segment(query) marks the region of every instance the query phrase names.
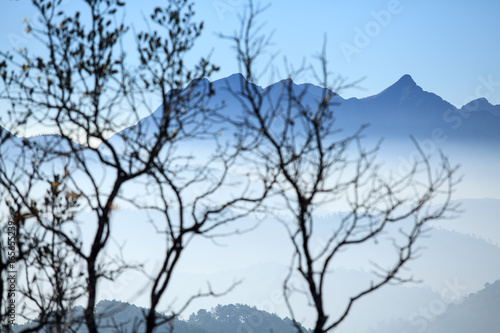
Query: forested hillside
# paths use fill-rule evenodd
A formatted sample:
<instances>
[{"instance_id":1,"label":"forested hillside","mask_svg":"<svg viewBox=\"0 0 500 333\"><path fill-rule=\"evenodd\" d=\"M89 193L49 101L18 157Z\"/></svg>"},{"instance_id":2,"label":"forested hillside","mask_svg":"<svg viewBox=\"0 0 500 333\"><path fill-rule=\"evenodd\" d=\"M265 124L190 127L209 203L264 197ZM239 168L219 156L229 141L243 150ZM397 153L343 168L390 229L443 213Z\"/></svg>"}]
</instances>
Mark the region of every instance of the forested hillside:
<instances>
[{"instance_id":1,"label":"forested hillside","mask_svg":"<svg viewBox=\"0 0 500 333\"><path fill-rule=\"evenodd\" d=\"M174 319L170 320L165 316L160 314L158 317L159 325L156 332L168 332L173 329L172 333L227 333L231 332L276 333L298 332L292 320L288 318L283 319L276 315L242 304L231 304L229 305L218 305L210 310L200 310L196 313L191 314L187 320ZM134 305L117 301L102 301L97 305L96 316L99 320L100 332L105 333L128 332L139 332L144 331L144 313L148 310ZM80 324L83 311L83 307L75 307L68 321L73 321L70 327L79 333L88 333L87 328ZM16 332L21 332L31 327L35 327L36 322L16 327ZM303 333L311 332L298 324ZM47 332L43 328L40 332Z\"/></svg>"}]
</instances>

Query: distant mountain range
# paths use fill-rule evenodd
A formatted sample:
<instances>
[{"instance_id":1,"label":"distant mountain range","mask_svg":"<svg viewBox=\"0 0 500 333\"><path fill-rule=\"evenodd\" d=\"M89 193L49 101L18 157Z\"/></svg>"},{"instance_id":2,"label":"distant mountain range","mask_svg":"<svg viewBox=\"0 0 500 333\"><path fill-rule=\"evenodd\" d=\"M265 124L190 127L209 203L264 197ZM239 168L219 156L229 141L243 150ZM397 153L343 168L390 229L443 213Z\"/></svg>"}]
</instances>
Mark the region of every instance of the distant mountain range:
<instances>
[{"instance_id":1,"label":"distant mountain range","mask_svg":"<svg viewBox=\"0 0 500 333\"><path fill-rule=\"evenodd\" d=\"M427 92L415 83L410 75L404 75L395 83L378 94L364 98L353 98L345 99L337 95L334 100L339 103L334 108L338 126L348 131L356 128L363 123L371 124L366 133L374 137L397 138L407 138L410 134L420 139L431 139L440 144L446 141L461 142L489 142L493 144L500 144L500 105L492 105L484 98L479 98L470 102L459 109L432 92ZM212 95L204 107L217 107L227 114L233 116L237 116L241 109L241 105L229 89L239 92L245 79L241 74L234 74L228 77L214 81L210 87ZM321 95L322 88L311 84L293 85L293 90L297 93L305 92L303 100L306 105L313 106ZM209 82L206 78L193 82L186 88L185 92L208 95ZM268 93L272 96L282 92L282 87L290 81L283 80L264 88L258 86L258 91ZM141 120L139 124L152 126L147 129L154 133L154 120L160 117L162 107L160 106L155 112ZM186 108L195 107L200 98L196 98L191 101L186 101ZM136 124L131 124L132 130Z\"/></svg>"},{"instance_id":2,"label":"distant mountain range","mask_svg":"<svg viewBox=\"0 0 500 333\"><path fill-rule=\"evenodd\" d=\"M377 329L369 331L371 333L399 333L403 332L410 333L467 333L471 332L492 333L496 333L500 332L500 316L498 315L500 307L500 280L491 284L487 283L483 289L466 297L457 304L455 303L448 304L444 301L436 300L407 319L401 319L380 325Z\"/></svg>"},{"instance_id":3,"label":"distant mountain range","mask_svg":"<svg viewBox=\"0 0 500 333\"><path fill-rule=\"evenodd\" d=\"M458 109L440 97L430 92L425 91L415 83L410 75L405 75L395 83L377 95L361 99L351 98L341 102L338 108L339 113L343 112L352 114L356 118L361 118L373 125L372 133L387 136L405 136L409 133L421 138L430 137L439 137L446 135L455 140L493 140L500 143L500 105L493 106L485 98L477 99Z\"/></svg>"},{"instance_id":4,"label":"distant mountain range","mask_svg":"<svg viewBox=\"0 0 500 333\"><path fill-rule=\"evenodd\" d=\"M483 97L470 102L459 109L435 94L424 90L416 84L410 75L404 75L399 80L389 87L376 95L360 99L356 98L345 99L340 96L336 96L334 110L338 126L348 131L356 129L360 124L366 123L371 125L366 132L369 136L401 139L413 135L419 139L431 139L440 144L446 141L466 142L490 142L494 144L500 144L500 105L492 105ZM216 107L232 117L237 117L241 109L241 104L230 90L238 93L246 80L241 74L234 74L229 77L214 81L211 86L212 94L206 107ZM310 84L303 84L297 85L292 83L294 92L298 95L305 92L302 99L304 104L313 108L319 100L323 88ZM270 95L272 100L276 100L279 94L285 93L282 88L290 81L282 80L265 88L257 87L258 91ZM186 89L197 94L209 91L209 81L204 79L196 82ZM140 121L143 125L159 118L162 111L161 105L153 114ZM270 103L264 103L264 107L268 107ZM188 108L195 105L187 105Z\"/></svg>"},{"instance_id":5,"label":"distant mountain range","mask_svg":"<svg viewBox=\"0 0 500 333\"><path fill-rule=\"evenodd\" d=\"M491 284L487 283L483 289L460 300L445 301L444 299L435 299L408 318L380 324L376 328L366 331L366 333L467 333L471 332L492 333L500 333L500 318L497 313L500 308L500 280ZM210 310L200 310L190 315L187 320L176 319L165 323L157 328L161 331L173 328L172 333L234 333L241 332L264 333L297 333L296 329L289 318L283 319L276 315L244 304L230 304L228 305L218 305ZM97 305L96 312L103 333L113 333L118 327L120 332L139 332L144 329L141 320L147 310L128 303L107 300L101 302ZM83 325L74 324L75 332L86 333L88 329ZM73 311L73 318L79 318L83 312L83 308L75 307ZM30 324L16 326L15 331L20 332L30 326ZM313 332L300 325L301 332L308 333ZM342 325L337 332L343 333ZM165 315L160 315L160 319L165 319Z\"/></svg>"}]
</instances>

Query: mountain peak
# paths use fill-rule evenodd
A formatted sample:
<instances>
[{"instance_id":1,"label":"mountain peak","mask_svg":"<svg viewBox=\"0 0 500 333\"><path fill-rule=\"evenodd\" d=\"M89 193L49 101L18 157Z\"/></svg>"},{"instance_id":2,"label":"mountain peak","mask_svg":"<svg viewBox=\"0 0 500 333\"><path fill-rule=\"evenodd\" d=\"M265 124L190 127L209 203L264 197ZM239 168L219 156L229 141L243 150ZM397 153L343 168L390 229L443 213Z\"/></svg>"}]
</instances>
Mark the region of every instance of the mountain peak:
<instances>
[{"instance_id":1,"label":"mountain peak","mask_svg":"<svg viewBox=\"0 0 500 333\"><path fill-rule=\"evenodd\" d=\"M402 76L394 85L412 86L416 86L417 85L413 79L409 74L406 74Z\"/></svg>"},{"instance_id":2,"label":"mountain peak","mask_svg":"<svg viewBox=\"0 0 500 333\"><path fill-rule=\"evenodd\" d=\"M225 78L225 80L234 81L246 80L243 74L239 73L234 73Z\"/></svg>"},{"instance_id":3,"label":"mountain peak","mask_svg":"<svg viewBox=\"0 0 500 333\"><path fill-rule=\"evenodd\" d=\"M423 91L422 88L417 85L413 79L409 74L404 74L400 79L380 93L371 97L371 98L376 97L382 97L397 101L401 101L401 99L406 99L410 94L412 95L419 94Z\"/></svg>"},{"instance_id":4,"label":"mountain peak","mask_svg":"<svg viewBox=\"0 0 500 333\"><path fill-rule=\"evenodd\" d=\"M223 82L223 83L232 85L237 84L239 85L240 84L246 80L244 76L240 73L234 73L224 78L214 81L214 83L218 81Z\"/></svg>"},{"instance_id":5,"label":"mountain peak","mask_svg":"<svg viewBox=\"0 0 500 333\"><path fill-rule=\"evenodd\" d=\"M462 107L461 110L468 112L481 111L485 111L490 113L496 116L500 116L500 105L492 105L486 98L482 97L477 99L473 100Z\"/></svg>"},{"instance_id":6,"label":"mountain peak","mask_svg":"<svg viewBox=\"0 0 500 333\"><path fill-rule=\"evenodd\" d=\"M233 89L238 89L243 86L246 81L245 77L240 73L235 73L223 78L222 78L212 81L212 83L214 87L214 89L217 89L217 87L221 87L226 90L229 86Z\"/></svg>"},{"instance_id":7,"label":"mountain peak","mask_svg":"<svg viewBox=\"0 0 500 333\"><path fill-rule=\"evenodd\" d=\"M471 101L462 107L470 111L477 111L482 108L485 109L485 108L489 108L493 106L486 98L482 97L476 99Z\"/></svg>"}]
</instances>

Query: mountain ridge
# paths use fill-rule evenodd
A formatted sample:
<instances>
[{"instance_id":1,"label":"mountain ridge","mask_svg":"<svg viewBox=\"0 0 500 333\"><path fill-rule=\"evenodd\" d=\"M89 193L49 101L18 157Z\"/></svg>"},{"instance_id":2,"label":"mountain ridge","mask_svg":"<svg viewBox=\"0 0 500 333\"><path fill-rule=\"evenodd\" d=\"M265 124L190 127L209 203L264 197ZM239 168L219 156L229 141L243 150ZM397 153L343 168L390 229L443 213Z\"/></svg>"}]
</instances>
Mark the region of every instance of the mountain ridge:
<instances>
[{"instance_id":1,"label":"mountain ridge","mask_svg":"<svg viewBox=\"0 0 500 333\"><path fill-rule=\"evenodd\" d=\"M495 117L496 108L484 99L481 109L476 112L470 112L462 108L458 109L439 96L420 87L409 74L405 74L392 85L375 95L359 99L355 98L344 99L340 94L335 96L338 105L334 105L333 109L337 122L337 127L348 131L357 130L362 124L371 124L365 133L378 139L379 137L405 139L412 135L419 139L426 139L433 136L434 129L443 129L447 132L447 138L457 142L483 140L500 144L500 106L498 106L498 117ZM207 106L217 108L227 116L237 116L242 113L241 101L234 94L242 89L245 78L240 74L233 75L211 82L213 93L208 102ZM286 79L264 87L255 85L256 89L271 98L264 98L263 110L270 106L269 101L277 101L280 96L285 95L285 103L288 92L287 84L292 83L291 90L297 96L301 96L303 105L314 110L320 101L324 88L308 83L297 84ZM158 117L161 107L151 115ZM147 117L140 120L146 122Z\"/></svg>"},{"instance_id":2,"label":"mountain ridge","mask_svg":"<svg viewBox=\"0 0 500 333\"><path fill-rule=\"evenodd\" d=\"M460 108L457 108L437 94L425 90L417 84L410 74L404 74L395 82L378 93L373 95L361 98L353 97L345 99L341 94L336 95L337 101L341 104L336 107L339 114L346 110L355 117L366 119L368 123L377 124L377 120L384 116L394 118L394 126L400 127L417 123L421 125L425 123L435 125L442 121L451 123L455 128L459 121L459 117L467 119L473 112L475 116L487 113L500 118L500 105L493 105L484 97L478 98L464 105ZM237 88L238 82L244 83L245 77L238 72L227 77L212 81L204 78L191 82L185 89L189 89L193 86L205 86L210 82L216 94L228 87ZM303 83L299 84L293 83L297 88L306 88L310 91L319 91L323 88L311 83ZM256 85L261 91L279 86L289 81L285 79L263 87ZM160 110L160 105L155 111L139 120L139 123L152 116ZM31 139L40 137L41 135L25 136L20 137ZM347 119L347 123L353 123L352 119ZM377 128L385 132L386 128ZM138 125L131 124L128 128ZM406 122L404 117L410 117ZM500 120L495 122L500 126ZM486 121L482 118L481 122Z\"/></svg>"}]
</instances>

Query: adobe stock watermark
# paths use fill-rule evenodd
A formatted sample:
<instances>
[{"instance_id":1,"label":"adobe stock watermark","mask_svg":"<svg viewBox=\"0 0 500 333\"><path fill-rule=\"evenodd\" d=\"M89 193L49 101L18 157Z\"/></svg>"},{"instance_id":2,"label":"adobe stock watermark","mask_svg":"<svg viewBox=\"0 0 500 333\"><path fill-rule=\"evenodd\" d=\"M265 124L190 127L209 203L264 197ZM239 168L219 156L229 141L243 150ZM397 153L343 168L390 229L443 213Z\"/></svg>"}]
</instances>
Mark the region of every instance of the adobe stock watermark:
<instances>
[{"instance_id":1,"label":"adobe stock watermark","mask_svg":"<svg viewBox=\"0 0 500 333\"><path fill-rule=\"evenodd\" d=\"M7 39L9 40L10 46L14 49L19 50L23 50L35 40L34 36L31 32L34 26L39 28L42 17L41 13L34 13L30 20L26 17L22 20L23 26L23 32L11 32L13 31L7 33ZM27 27L30 26L30 28Z\"/></svg>"},{"instance_id":2,"label":"adobe stock watermark","mask_svg":"<svg viewBox=\"0 0 500 333\"><path fill-rule=\"evenodd\" d=\"M464 98L463 103L463 107L459 109L451 108L443 112L442 119L446 126L432 128L429 138L418 141L424 153L428 155L432 155L436 153L441 145L448 141L450 130L455 131L461 128L466 120L475 112L488 112L495 116L500 117L500 112L496 112L492 109L483 110L479 100L482 97L487 98L500 90L500 82L490 74L486 77L481 75L478 78L478 83L474 89L474 93ZM399 155L399 164L396 171L399 175L403 175L410 171L414 162L420 158L420 152L415 147L406 157Z\"/></svg>"},{"instance_id":3,"label":"adobe stock watermark","mask_svg":"<svg viewBox=\"0 0 500 333\"><path fill-rule=\"evenodd\" d=\"M430 322L434 321L439 316L445 313L450 304L457 304L461 303L463 297L466 293L467 288L461 284L456 277L453 281L445 280L444 282L445 286L442 290L439 298L432 299L427 306L419 308L419 310L413 313L409 319L409 324L415 327L417 331L407 332L401 332L404 333L424 332Z\"/></svg>"},{"instance_id":4,"label":"adobe stock watermark","mask_svg":"<svg viewBox=\"0 0 500 333\"><path fill-rule=\"evenodd\" d=\"M1 320L0 324L5 324L12 325L16 324L16 312L17 304L16 306L17 283L18 275L16 266L17 252L17 246L16 241L17 237L17 233L14 221L9 221L7 228L7 262L6 260L7 268L6 272L7 274L7 280L4 285L7 293L5 308L5 317Z\"/></svg>"},{"instance_id":5,"label":"adobe stock watermark","mask_svg":"<svg viewBox=\"0 0 500 333\"><path fill-rule=\"evenodd\" d=\"M367 47L371 44L372 40L379 36L383 30L389 26L392 21L394 16L400 14L403 10L403 6L399 0L390 0L385 8L377 11L374 10L370 12L371 20L365 23L363 27L357 26L354 27L354 36L351 43L343 42L339 44L340 49L344 57L349 64L352 61L352 57L359 54Z\"/></svg>"},{"instance_id":6,"label":"adobe stock watermark","mask_svg":"<svg viewBox=\"0 0 500 333\"><path fill-rule=\"evenodd\" d=\"M245 3L244 0L214 0L212 3L215 10L218 16L221 21L224 21L224 17L228 14L231 14L237 11L239 7L240 7Z\"/></svg>"},{"instance_id":7,"label":"adobe stock watermark","mask_svg":"<svg viewBox=\"0 0 500 333\"><path fill-rule=\"evenodd\" d=\"M468 96L464 99L462 104L465 105L460 109L447 109L443 115L443 119L446 123L451 124L452 129L456 130L462 126L463 120L469 118L472 113L478 111L486 111L496 116L500 116L500 112L495 112L490 109L481 110L481 105L479 100L481 97L488 98L500 89L500 81L495 81L492 74L489 74L486 78L483 76L478 76L478 83L474 90L474 94Z\"/></svg>"},{"instance_id":8,"label":"adobe stock watermark","mask_svg":"<svg viewBox=\"0 0 500 333\"><path fill-rule=\"evenodd\" d=\"M32 32L34 28L35 29L43 29L43 18L42 14L37 11L30 18L26 17L22 20L23 26L22 31L14 32L7 32L7 38L11 47L16 50L22 50L24 49L34 42L37 42L37 40ZM62 2L61 8L65 8L70 2Z\"/></svg>"}]
</instances>

